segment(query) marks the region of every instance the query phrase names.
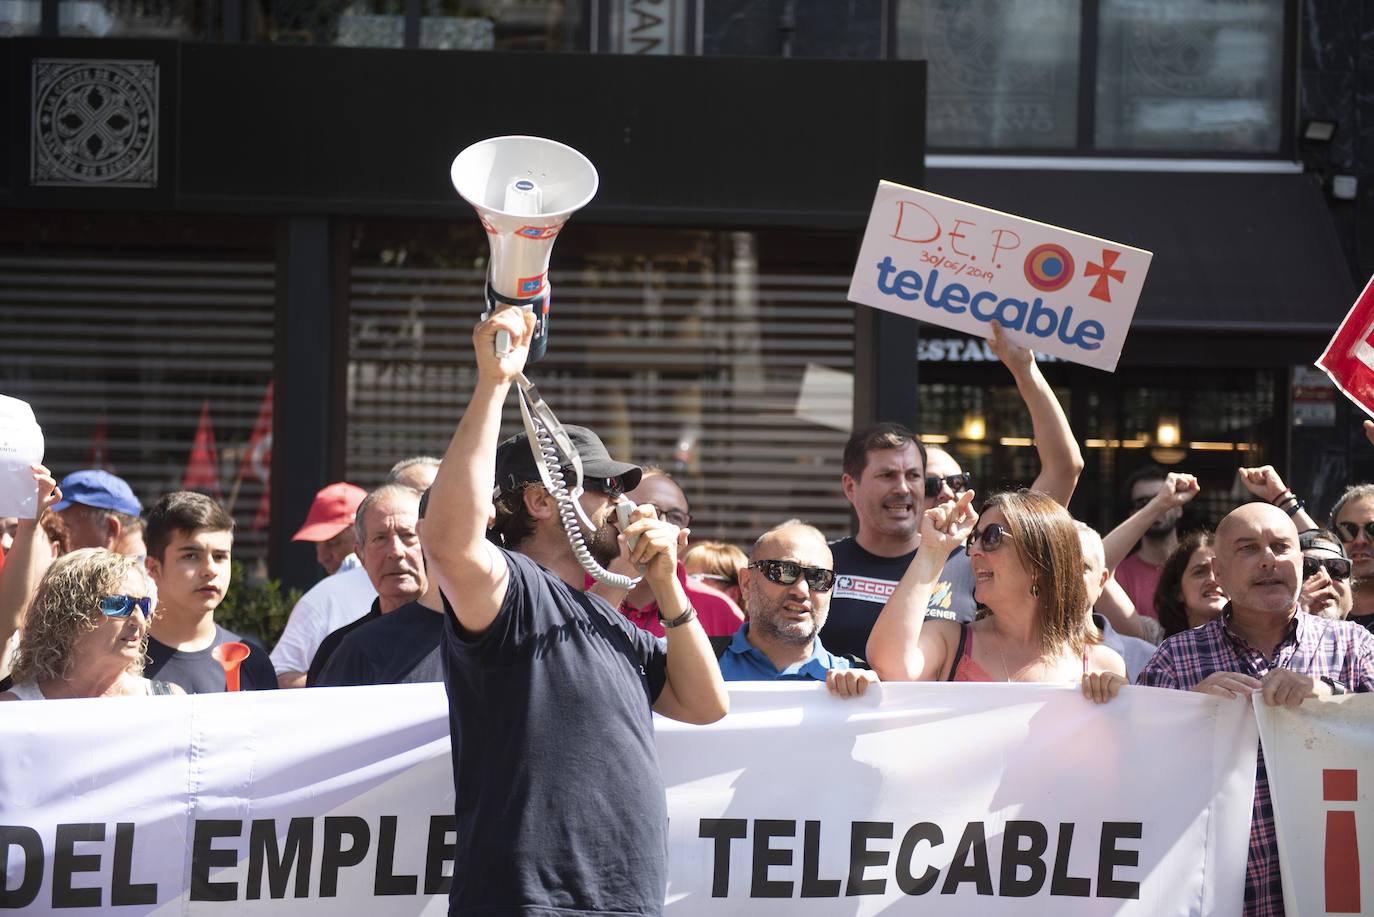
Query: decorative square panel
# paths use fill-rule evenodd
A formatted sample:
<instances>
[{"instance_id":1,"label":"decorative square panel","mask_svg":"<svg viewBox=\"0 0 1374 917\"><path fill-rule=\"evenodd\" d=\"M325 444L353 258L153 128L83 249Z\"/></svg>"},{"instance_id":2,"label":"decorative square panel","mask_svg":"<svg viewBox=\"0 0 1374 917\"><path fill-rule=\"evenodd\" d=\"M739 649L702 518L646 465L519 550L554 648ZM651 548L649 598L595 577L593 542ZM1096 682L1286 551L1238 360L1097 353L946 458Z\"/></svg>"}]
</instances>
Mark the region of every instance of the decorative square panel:
<instances>
[{"instance_id":1,"label":"decorative square panel","mask_svg":"<svg viewBox=\"0 0 1374 917\"><path fill-rule=\"evenodd\" d=\"M155 188L158 182L158 137L159 65L151 60L118 60L33 59L32 64L32 113L31 182L33 186Z\"/></svg>"}]
</instances>

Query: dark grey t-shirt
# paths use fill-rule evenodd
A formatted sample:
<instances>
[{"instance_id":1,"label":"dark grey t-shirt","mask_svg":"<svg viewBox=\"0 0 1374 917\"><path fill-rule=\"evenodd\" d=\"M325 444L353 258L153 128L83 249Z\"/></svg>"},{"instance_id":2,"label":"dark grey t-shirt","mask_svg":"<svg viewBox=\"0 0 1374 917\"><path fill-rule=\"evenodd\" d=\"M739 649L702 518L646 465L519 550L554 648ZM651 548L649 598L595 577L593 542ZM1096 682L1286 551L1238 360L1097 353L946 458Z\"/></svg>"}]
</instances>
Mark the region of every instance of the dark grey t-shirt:
<instances>
[{"instance_id":1,"label":"dark grey t-shirt","mask_svg":"<svg viewBox=\"0 0 1374 917\"><path fill-rule=\"evenodd\" d=\"M258 641L240 636L216 624L216 634L211 646L199 651L177 651L150 636L148 640L148 653L149 661L144 670L145 677L179 685L189 694L220 693L226 690L225 672L222 666L212 655L213 648L225 642L242 642L249 646L250 654L242 663L239 670L241 690L264 690L277 688L275 669L271 663L267 649Z\"/></svg>"},{"instance_id":2,"label":"dark grey t-shirt","mask_svg":"<svg viewBox=\"0 0 1374 917\"><path fill-rule=\"evenodd\" d=\"M444 614L412 601L345 634L311 686L351 686L444 681L440 649L444 626Z\"/></svg>"},{"instance_id":3,"label":"dark grey t-shirt","mask_svg":"<svg viewBox=\"0 0 1374 917\"><path fill-rule=\"evenodd\" d=\"M661 914L666 890L666 802L654 740L651 706L666 682L666 654L661 640L633 626L604 599L578 591L522 554L503 551L511 573L503 604L491 627L475 638L461 631L445 597L444 658L456 792L456 845L449 913L531 917Z\"/></svg>"},{"instance_id":4,"label":"dark grey t-shirt","mask_svg":"<svg viewBox=\"0 0 1374 917\"><path fill-rule=\"evenodd\" d=\"M868 637L882 609L917 552L891 557L880 557L862 548L852 536L830 543L837 579L832 593L829 616L821 636L826 648L834 654L866 658ZM927 606L927 616L965 622L973 621L976 605L973 597L974 579L968 557L959 549L948 559Z\"/></svg>"}]
</instances>

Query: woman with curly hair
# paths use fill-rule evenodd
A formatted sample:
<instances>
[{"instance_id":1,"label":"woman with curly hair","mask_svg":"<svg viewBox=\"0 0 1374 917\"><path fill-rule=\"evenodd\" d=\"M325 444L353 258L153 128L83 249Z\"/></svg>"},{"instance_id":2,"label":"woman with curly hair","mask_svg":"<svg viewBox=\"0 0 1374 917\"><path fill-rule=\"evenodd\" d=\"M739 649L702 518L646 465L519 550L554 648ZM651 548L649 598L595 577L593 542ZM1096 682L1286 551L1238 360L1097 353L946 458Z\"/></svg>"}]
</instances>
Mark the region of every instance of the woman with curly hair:
<instances>
[{"instance_id":1,"label":"woman with curly hair","mask_svg":"<svg viewBox=\"0 0 1374 917\"><path fill-rule=\"evenodd\" d=\"M185 693L178 686L143 678L148 629L156 601L149 579L138 560L96 547L74 551L55 560L40 582L25 620L22 643L13 671L14 687L0 696L0 701Z\"/></svg>"},{"instance_id":2,"label":"woman with curly hair","mask_svg":"<svg viewBox=\"0 0 1374 917\"><path fill-rule=\"evenodd\" d=\"M883 680L1081 683L1089 674L1106 671L1126 675L1122 656L1101 644L1090 626L1081 541L1073 519L1054 499L1035 491L1023 490L992 496L976 514L969 505L973 494L967 490L956 503L934 507L923 514L919 551L881 613L868 642L868 661ZM991 613L970 624L924 618L928 598L950 554L963 545L975 576L975 599Z\"/></svg>"}]
</instances>

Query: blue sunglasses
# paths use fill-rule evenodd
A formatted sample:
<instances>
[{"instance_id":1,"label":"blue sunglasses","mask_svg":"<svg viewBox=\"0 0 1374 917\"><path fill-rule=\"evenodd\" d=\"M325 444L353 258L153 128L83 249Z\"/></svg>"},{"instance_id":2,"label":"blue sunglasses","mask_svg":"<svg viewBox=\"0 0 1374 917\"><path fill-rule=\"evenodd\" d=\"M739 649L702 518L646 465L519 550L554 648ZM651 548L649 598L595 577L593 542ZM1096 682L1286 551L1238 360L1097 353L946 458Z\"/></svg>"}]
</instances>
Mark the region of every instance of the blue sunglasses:
<instances>
[{"instance_id":1,"label":"blue sunglasses","mask_svg":"<svg viewBox=\"0 0 1374 917\"><path fill-rule=\"evenodd\" d=\"M152 597L134 597L120 594L105 596L100 600L100 609L103 614L108 617L118 618L130 616L136 607L141 611L146 621L150 621L152 616Z\"/></svg>"}]
</instances>

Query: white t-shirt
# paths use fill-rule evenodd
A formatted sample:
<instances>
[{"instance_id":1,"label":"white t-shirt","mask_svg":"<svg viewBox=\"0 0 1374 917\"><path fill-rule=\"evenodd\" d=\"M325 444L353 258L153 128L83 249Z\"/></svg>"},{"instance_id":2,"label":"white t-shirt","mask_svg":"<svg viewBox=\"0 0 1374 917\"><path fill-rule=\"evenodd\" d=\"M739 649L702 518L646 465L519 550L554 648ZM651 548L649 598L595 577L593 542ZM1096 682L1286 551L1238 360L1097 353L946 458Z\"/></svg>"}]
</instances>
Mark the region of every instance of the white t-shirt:
<instances>
[{"instance_id":1,"label":"white t-shirt","mask_svg":"<svg viewBox=\"0 0 1374 917\"><path fill-rule=\"evenodd\" d=\"M280 639L270 657L278 675L288 672L308 673L311 661L323 640L333 631L362 617L370 608L377 594L365 569L360 565L340 566L339 571L321 581L304 594L293 609Z\"/></svg>"}]
</instances>

